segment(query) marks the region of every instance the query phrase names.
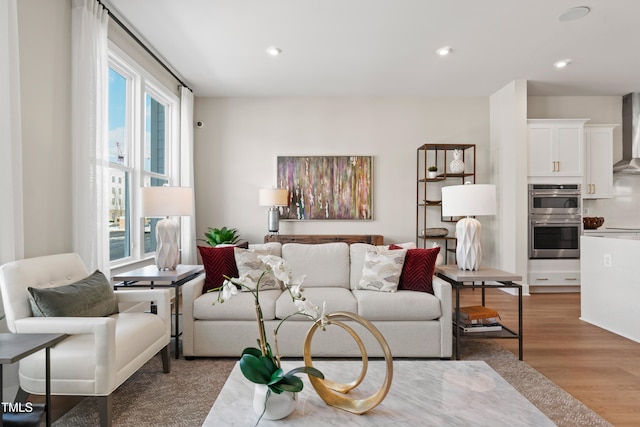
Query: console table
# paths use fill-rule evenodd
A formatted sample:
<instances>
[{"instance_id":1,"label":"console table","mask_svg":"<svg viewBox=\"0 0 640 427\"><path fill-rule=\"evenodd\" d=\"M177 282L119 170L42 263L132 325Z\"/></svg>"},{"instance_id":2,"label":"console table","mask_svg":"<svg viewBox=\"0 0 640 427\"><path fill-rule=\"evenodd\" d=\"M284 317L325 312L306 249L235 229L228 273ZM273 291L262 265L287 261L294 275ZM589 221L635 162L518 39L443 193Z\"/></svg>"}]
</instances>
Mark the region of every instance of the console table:
<instances>
[{"instance_id":1,"label":"console table","mask_svg":"<svg viewBox=\"0 0 640 427\"><path fill-rule=\"evenodd\" d=\"M50 347L66 338L67 334L47 333L40 334L12 333L0 333L0 364L12 364L42 349L45 349L45 402L46 424L47 427L51 426L51 409L50 370ZM3 367L0 366L0 402L4 402L2 385L3 375ZM0 412L0 427L3 427L5 415L3 406Z\"/></svg>"},{"instance_id":2,"label":"console table","mask_svg":"<svg viewBox=\"0 0 640 427\"><path fill-rule=\"evenodd\" d=\"M481 267L476 271L460 270L457 265L437 265L435 270L436 275L451 284L455 291L454 323L453 330L455 344L454 353L456 360L460 360L460 342L464 337L485 338L508 338L519 339L519 359L523 360L522 321L522 286L513 282L522 280L521 276L497 269ZM476 332L464 333L458 326L459 322L460 290L480 288L482 293L481 305L485 306L485 288L516 288L518 292L518 328L517 332L502 325L502 331L484 332Z\"/></svg>"},{"instance_id":3,"label":"console table","mask_svg":"<svg viewBox=\"0 0 640 427\"><path fill-rule=\"evenodd\" d=\"M384 245L384 237L381 235L294 235L270 234L264 236L264 243L273 242L279 242L283 244L288 243L315 244L338 242L344 242L348 244L357 243L365 243L375 245Z\"/></svg>"},{"instance_id":4,"label":"console table","mask_svg":"<svg viewBox=\"0 0 640 427\"><path fill-rule=\"evenodd\" d=\"M175 358L179 359L179 337L180 333L179 326L180 287L200 274L204 271L203 265L178 265L175 270L160 270L154 265L150 265L145 267L119 274L112 277L116 281L121 281L121 283L114 285L114 289L142 287L147 288L175 288L175 294L174 311L175 327Z\"/></svg>"}]
</instances>

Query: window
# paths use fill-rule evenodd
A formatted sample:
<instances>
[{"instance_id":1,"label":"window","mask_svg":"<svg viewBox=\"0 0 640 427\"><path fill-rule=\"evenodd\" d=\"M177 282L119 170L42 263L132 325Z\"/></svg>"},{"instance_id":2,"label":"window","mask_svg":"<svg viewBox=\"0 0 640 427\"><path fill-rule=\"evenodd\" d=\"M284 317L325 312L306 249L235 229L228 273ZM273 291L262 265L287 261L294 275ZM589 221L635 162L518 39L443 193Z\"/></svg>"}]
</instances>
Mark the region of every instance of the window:
<instances>
[{"instance_id":1,"label":"window","mask_svg":"<svg viewBox=\"0 0 640 427\"><path fill-rule=\"evenodd\" d=\"M109 102L108 109L110 194L109 224L110 258L113 265L142 259L151 255L155 250L155 226L157 219L141 218L140 187L147 186L177 185L178 155L178 100L176 96L157 83L146 71L112 45L109 57Z\"/></svg>"}]
</instances>

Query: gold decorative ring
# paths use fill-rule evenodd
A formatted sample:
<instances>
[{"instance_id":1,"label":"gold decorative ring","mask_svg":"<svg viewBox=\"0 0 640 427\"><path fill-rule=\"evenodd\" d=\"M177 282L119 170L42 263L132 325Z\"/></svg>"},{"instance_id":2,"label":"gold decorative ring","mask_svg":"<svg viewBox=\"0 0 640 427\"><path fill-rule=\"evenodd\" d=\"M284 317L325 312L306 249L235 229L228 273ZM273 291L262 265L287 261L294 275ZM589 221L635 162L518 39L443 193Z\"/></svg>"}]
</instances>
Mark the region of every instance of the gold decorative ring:
<instances>
[{"instance_id":1,"label":"gold decorative ring","mask_svg":"<svg viewBox=\"0 0 640 427\"><path fill-rule=\"evenodd\" d=\"M345 312L336 312L326 315L327 320L326 324L339 326L349 333L356 342L361 352L363 366L360 374L356 380L347 384L342 384L326 379L321 379L309 375L309 380L320 397L329 405L357 414L362 414L372 409L382 402L390 389L393 373L393 359L388 344L378 329L369 321L355 313ZM337 318L345 318L350 319L358 323L368 330L376 339L383 350L386 364L386 372L385 379L379 390L370 397L363 399L351 399L344 395L359 385L366 375L368 364L368 357L366 349L360 338L354 330L344 323L332 319ZM313 366L311 354L311 344L314 333L320 326L319 322L315 322L308 331L304 343L304 361L306 366Z\"/></svg>"}]
</instances>

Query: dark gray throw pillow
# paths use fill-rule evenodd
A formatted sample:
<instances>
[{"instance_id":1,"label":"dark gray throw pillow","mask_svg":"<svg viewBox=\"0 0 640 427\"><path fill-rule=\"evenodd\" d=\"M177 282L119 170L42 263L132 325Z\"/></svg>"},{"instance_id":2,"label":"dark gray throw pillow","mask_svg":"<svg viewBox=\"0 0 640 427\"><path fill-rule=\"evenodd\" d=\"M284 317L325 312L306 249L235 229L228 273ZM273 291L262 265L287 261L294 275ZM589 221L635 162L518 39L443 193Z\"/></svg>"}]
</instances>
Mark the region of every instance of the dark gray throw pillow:
<instances>
[{"instance_id":1,"label":"dark gray throw pillow","mask_svg":"<svg viewBox=\"0 0 640 427\"><path fill-rule=\"evenodd\" d=\"M117 299L109 280L97 269L92 275L71 284L57 287L43 288L28 287L29 297L33 314L37 317L103 317L119 312Z\"/></svg>"}]
</instances>

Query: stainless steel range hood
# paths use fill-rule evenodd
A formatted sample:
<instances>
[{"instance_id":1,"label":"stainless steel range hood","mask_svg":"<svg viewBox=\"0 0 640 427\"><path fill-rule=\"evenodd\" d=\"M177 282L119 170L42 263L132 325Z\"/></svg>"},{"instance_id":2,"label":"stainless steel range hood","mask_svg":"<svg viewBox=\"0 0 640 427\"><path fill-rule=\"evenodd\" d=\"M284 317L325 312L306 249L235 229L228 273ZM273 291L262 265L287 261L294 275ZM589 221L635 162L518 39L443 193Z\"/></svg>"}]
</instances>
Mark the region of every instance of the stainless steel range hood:
<instances>
[{"instance_id":1,"label":"stainless steel range hood","mask_svg":"<svg viewBox=\"0 0 640 427\"><path fill-rule=\"evenodd\" d=\"M631 93L624 96L622 100L622 125L623 159L613 166L613 173L634 174L640 174L640 155L639 151L640 139L640 93Z\"/></svg>"}]
</instances>

